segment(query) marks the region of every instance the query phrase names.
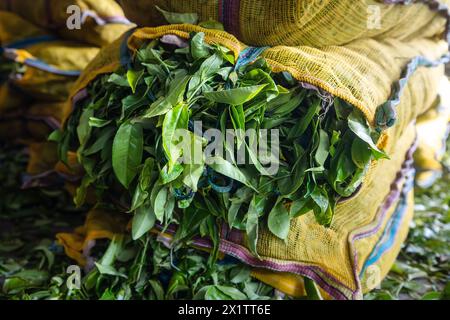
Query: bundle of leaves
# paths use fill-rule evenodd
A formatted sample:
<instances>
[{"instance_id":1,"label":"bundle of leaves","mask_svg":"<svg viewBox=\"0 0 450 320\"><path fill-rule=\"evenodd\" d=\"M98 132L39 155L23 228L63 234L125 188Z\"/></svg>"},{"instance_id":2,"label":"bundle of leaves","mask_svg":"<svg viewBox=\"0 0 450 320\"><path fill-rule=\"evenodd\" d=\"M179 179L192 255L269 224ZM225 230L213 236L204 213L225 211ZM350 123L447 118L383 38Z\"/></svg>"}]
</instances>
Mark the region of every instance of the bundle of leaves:
<instances>
[{"instance_id":1,"label":"bundle of leaves","mask_svg":"<svg viewBox=\"0 0 450 320\"><path fill-rule=\"evenodd\" d=\"M55 243L55 234L59 232L68 232L83 222L83 210L76 210L70 198L63 189L52 189L38 188L25 190L21 188L23 174L26 170L28 158L23 146L0 143L0 178L3 182L0 187L0 300L31 300L48 299L52 300L127 299L249 299L253 300L276 298L275 290L253 279L249 268L232 259L228 259L216 264L212 267L208 265L208 254L189 248L171 251L149 234L133 242L130 236L118 236L111 241L98 240L88 256L97 262L97 267L86 273L82 272L81 286L68 287L68 284L75 284L74 273L68 272L73 263L65 254L63 248Z\"/></svg>"},{"instance_id":2,"label":"bundle of leaves","mask_svg":"<svg viewBox=\"0 0 450 320\"><path fill-rule=\"evenodd\" d=\"M380 134L371 128L359 110L315 87L298 82L286 73L273 73L264 59L255 56L246 63L241 58L236 62L233 53L221 46L205 44L203 33L193 33L188 42L171 35L150 42L137 51L128 67L98 78L88 86L88 98L78 102L61 132L55 132L51 138L59 142L59 155L64 161L68 151L76 151L85 174L74 201L79 205L83 204L88 190L95 190L99 203L112 203L120 209L134 214L132 229L133 238L138 239L155 226L165 228L172 224L179 225L174 243L183 243L195 236L210 237L217 250L220 225L224 223L246 233L251 250L257 255L256 246L259 228L266 226L279 238L287 240L291 220L312 211L320 225L330 226L336 205L343 198L351 196L358 190L372 160L387 156L375 146ZM202 152L200 157L191 155L183 146L204 146L215 141L208 141L204 134L208 129L219 129L225 138L228 129L236 131L231 143L225 143L222 154ZM264 154L255 152L255 147L264 144L264 129L278 133L279 141L270 141ZM266 163L277 163L277 172L270 172ZM181 139L176 133L180 128L186 131ZM238 158L243 154L247 160L243 165ZM252 128L255 135L242 134ZM196 121L201 121L202 129L196 128Z\"/></svg>"},{"instance_id":3,"label":"bundle of leaves","mask_svg":"<svg viewBox=\"0 0 450 320\"><path fill-rule=\"evenodd\" d=\"M201 300L265 300L274 298L275 293L274 289L252 278L250 268L232 259L223 260L213 266L209 265L207 254L194 249L186 247L173 251L150 235L145 235L135 242L128 236L117 236L112 240L101 258L97 260L96 267L83 278L81 291L75 290L67 294L74 299L84 299L89 298L113 300L133 299L154 300L192 299Z\"/></svg>"},{"instance_id":4,"label":"bundle of leaves","mask_svg":"<svg viewBox=\"0 0 450 320\"><path fill-rule=\"evenodd\" d=\"M22 189L22 180L29 159L24 146L0 142L0 178L2 182L0 186L0 299L16 299L43 298L43 291L53 280L51 275L57 273L65 273L66 267L72 263L65 255L63 249L59 250L53 243L54 235L59 232L67 232L82 222L81 212L75 208L69 195L59 188L58 190L45 188L29 189ZM34 293L33 297L27 296L27 292ZM59 294L56 290L52 290L52 294ZM62 284L62 279L57 283Z\"/></svg>"}]
</instances>

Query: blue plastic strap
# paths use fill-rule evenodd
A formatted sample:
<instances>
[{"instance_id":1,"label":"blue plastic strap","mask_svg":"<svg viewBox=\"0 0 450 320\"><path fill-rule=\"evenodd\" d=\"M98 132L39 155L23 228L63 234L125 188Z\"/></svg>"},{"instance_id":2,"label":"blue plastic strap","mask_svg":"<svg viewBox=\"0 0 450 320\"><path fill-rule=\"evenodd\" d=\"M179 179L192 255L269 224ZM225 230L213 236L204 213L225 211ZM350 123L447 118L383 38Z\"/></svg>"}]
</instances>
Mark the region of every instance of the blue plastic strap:
<instances>
[{"instance_id":1,"label":"blue plastic strap","mask_svg":"<svg viewBox=\"0 0 450 320\"><path fill-rule=\"evenodd\" d=\"M394 243L399 231L408 208L408 196L409 192L413 189L414 185L414 169L411 174L407 179L403 188L401 198L393 215L390 220L389 220L382 236L377 244L365 262L363 267L360 273L360 278L362 278L367 268L379 261L384 254L390 250Z\"/></svg>"},{"instance_id":2,"label":"blue plastic strap","mask_svg":"<svg viewBox=\"0 0 450 320\"><path fill-rule=\"evenodd\" d=\"M215 191L219 193L226 193L230 192L233 188L234 184L234 180L228 177L221 175L221 178L228 184L224 186L216 184L216 179L218 178L218 174L213 170L209 167L207 167L207 177L208 183L212 188Z\"/></svg>"},{"instance_id":3,"label":"blue plastic strap","mask_svg":"<svg viewBox=\"0 0 450 320\"><path fill-rule=\"evenodd\" d=\"M397 117L396 107L400 104L400 100L408 82L411 77L419 67L427 67L429 68L438 66L450 62L450 55L447 54L435 61L430 60L422 56L414 57L408 64L402 74L401 78L393 87L393 93L390 99L379 107L376 112L376 126L379 131L384 130L392 126L396 123Z\"/></svg>"},{"instance_id":4,"label":"blue plastic strap","mask_svg":"<svg viewBox=\"0 0 450 320\"><path fill-rule=\"evenodd\" d=\"M137 27L128 31L124 34L122 42L120 48L120 62L122 66L128 69L129 69L132 61L132 58L131 53L128 47L128 40L130 36L134 33L137 28Z\"/></svg>"},{"instance_id":5,"label":"blue plastic strap","mask_svg":"<svg viewBox=\"0 0 450 320\"><path fill-rule=\"evenodd\" d=\"M258 59L259 56L270 47L247 47L246 49L242 50L236 63L234 67L234 70L238 70L240 68L253 62Z\"/></svg>"},{"instance_id":6,"label":"blue plastic strap","mask_svg":"<svg viewBox=\"0 0 450 320\"><path fill-rule=\"evenodd\" d=\"M32 67L51 73L63 76L73 77L77 77L81 75L81 71L75 70L62 70L54 67L40 60L34 59L26 59L24 62L25 65Z\"/></svg>"},{"instance_id":7,"label":"blue plastic strap","mask_svg":"<svg viewBox=\"0 0 450 320\"><path fill-rule=\"evenodd\" d=\"M58 39L57 37L50 35L43 35L45 36L40 36L29 38L28 38L11 43L5 45L4 48L19 49L23 49L36 44L54 41L57 41Z\"/></svg>"}]
</instances>

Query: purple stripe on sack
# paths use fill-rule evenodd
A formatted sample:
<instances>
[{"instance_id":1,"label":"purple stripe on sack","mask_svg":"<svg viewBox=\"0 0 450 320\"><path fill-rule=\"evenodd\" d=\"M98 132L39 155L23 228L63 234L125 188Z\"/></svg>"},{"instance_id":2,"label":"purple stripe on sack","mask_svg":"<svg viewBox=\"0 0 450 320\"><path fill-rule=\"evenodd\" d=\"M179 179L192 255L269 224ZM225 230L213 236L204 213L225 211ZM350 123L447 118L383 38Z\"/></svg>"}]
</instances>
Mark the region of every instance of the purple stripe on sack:
<instances>
[{"instance_id":1,"label":"purple stripe on sack","mask_svg":"<svg viewBox=\"0 0 450 320\"><path fill-rule=\"evenodd\" d=\"M168 35L164 35L160 38L160 42L166 44L173 45L179 48L185 48L189 46L188 42L180 37L175 35L170 34Z\"/></svg>"},{"instance_id":2,"label":"purple stripe on sack","mask_svg":"<svg viewBox=\"0 0 450 320\"><path fill-rule=\"evenodd\" d=\"M81 179L78 177L70 176L53 170L49 170L39 174L33 175L25 174L22 178L22 184L21 189L27 189L39 187L53 187L57 185L61 185L64 184L64 181L75 182L79 181Z\"/></svg>"},{"instance_id":3,"label":"purple stripe on sack","mask_svg":"<svg viewBox=\"0 0 450 320\"><path fill-rule=\"evenodd\" d=\"M50 187L58 185L63 185L64 181L61 176L57 174L54 170L50 170L40 174L34 175L25 174L22 178L22 185L21 187L23 190L28 189L40 187L40 188L45 187Z\"/></svg>"},{"instance_id":4,"label":"purple stripe on sack","mask_svg":"<svg viewBox=\"0 0 450 320\"><path fill-rule=\"evenodd\" d=\"M26 119L36 121L42 121L53 130L59 129L61 126L60 122L56 119L50 116L27 116L29 115L25 116Z\"/></svg>"},{"instance_id":5,"label":"purple stripe on sack","mask_svg":"<svg viewBox=\"0 0 450 320\"><path fill-rule=\"evenodd\" d=\"M303 275L313 280L322 288L334 298L340 300L347 300L348 298L346 295L336 288L332 286L320 276L318 270L321 268L312 266L302 266L297 263L283 263L283 264L271 261L261 260L255 257L247 250L241 246L224 240L222 240L220 244L220 251L237 259L251 266L261 268L267 269L279 272L285 272ZM209 240L199 239L194 241L194 245L205 248L211 248L211 244ZM333 277L325 273L325 276L336 281Z\"/></svg>"},{"instance_id":6,"label":"purple stripe on sack","mask_svg":"<svg viewBox=\"0 0 450 320\"><path fill-rule=\"evenodd\" d=\"M236 36L238 38L240 38L240 14L239 16L240 8L240 0L219 0L219 6L218 4L219 14L219 18L220 22L224 25L225 30Z\"/></svg>"},{"instance_id":7,"label":"purple stripe on sack","mask_svg":"<svg viewBox=\"0 0 450 320\"><path fill-rule=\"evenodd\" d=\"M356 250L353 253L353 270L357 286L357 290L350 289L337 279L318 266L306 266L297 262L289 262L283 263L266 260L261 260L254 256L243 246L244 242L244 237L241 231L231 229L224 223L221 230L220 252L233 257L251 266L261 268L267 269L278 272L286 272L308 277L315 281L321 288L334 298L339 300L356 299L361 296L361 287L357 271L357 263L358 259ZM376 218L377 224L371 229L352 237L350 250L353 250L353 245L355 241L374 234L381 228L382 222L388 211L396 202L400 197L402 191L401 187L406 178L413 170L413 154L417 146L417 139L406 154L404 163L395 180L391 185L391 189L383 204L380 208ZM194 246L211 249L212 245L210 239L201 238L195 238L193 242ZM174 227L170 226L164 231L170 234L175 234L176 230ZM170 239L164 238L164 243L170 247ZM338 286L344 288L348 293L347 294L337 288ZM334 287L331 283L334 283L338 285ZM160 225L157 229L161 229Z\"/></svg>"},{"instance_id":8,"label":"purple stripe on sack","mask_svg":"<svg viewBox=\"0 0 450 320\"><path fill-rule=\"evenodd\" d=\"M242 231L234 229L230 229L228 225L229 224L224 223L223 230L226 230L225 236L222 238L233 243L240 244L244 244L244 236Z\"/></svg>"},{"instance_id":9,"label":"purple stripe on sack","mask_svg":"<svg viewBox=\"0 0 450 320\"><path fill-rule=\"evenodd\" d=\"M74 110L77 103L85 99L89 96L88 91L85 87L84 89L83 89L79 91L73 96L72 101L72 110Z\"/></svg>"},{"instance_id":10,"label":"purple stripe on sack","mask_svg":"<svg viewBox=\"0 0 450 320\"><path fill-rule=\"evenodd\" d=\"M312 279L331 296L336 299L343 300L348 300L350 296L347 296L338 289L329 284L330 283L323 278L328 278L331 282L338 283L349 291L353 293L353 291L340 283L339 281L329 274L324 271L319 267L313 266L305 266L298 263L291 262L287 263L281 263L265 260L260 260L252 255L247 249L240 244L221 239L218 250L225 254L233 257L251 266L267 269L279 272L287 272L304 276L306 276ZM200 248L211 249L213 245L209 239L197 237L193 241L193 245ZM167 247L170 248L172 240L160 234L157 239ZM171 225L164 231L170 235L174 235L176 231ZM162 227L160 224L155 227L161 231ZM223 231L220 235L224 235Z\"/></svg>"},{"instance_id":11,"label":"purple stripe on sack","mask_svg":"<svg viewBox=\"0 0 450 320\"><path fill-rule=\"evenodd\" d=\"M330 285L319 273L323 273L325 277L329 278L332 282L339 283L339 281L319 268L314 266L303 266L297 263L278 263L265 260L261 260L255 257L245 248L238 244L222 239L219 246L219 251L235 258L251 266L256 267L263 268L279 272L287 272L306 276L312 279L316 282L328 293L335 299L345 300L349 299L346 295L336 288ZM211 249L212 247L212 242L207 238L194 238L193 245L200 248ZM171 247L172 240L160 234L157 238L160 242L168 248ZM221 236L224 237L229 236L229 230L225 223L221 231ZM174 235L176 231L175 228L171 225L164 231L169 234ZM161 231L162 227L159 223L155 227ZM347 288L350 292L352 291Z\"/></svg>"},{"instance_id":12,"label":"purple stripe on sack","mask_svg":"<svg viewBox=\"0 0 450 320\"><path fill-rule=\"evenodd\" d=\"M350 250L353 250L353 271L355 279L358 285L358 290L356 291L361 291L361 288L359 274L357 270L358 268L358 257L357 252L354 248L354 243L358 240L368 237L377 233L380 229L385 216L390 208L400 199L402 191L401 186L411 172L414 172L413 163L413 155L417 147L418 143L416 138L413 144L407 152L405 157L405 161L402 167L395 180L391 185L391 190L381 208L380 208L376 218L374 218L378 221L375 227L369 230L363 232L352 237L350 241ZM356 292L353 294L356 295Z\"/></svg>"},{"instance_id":13,"label":"purple stripe on sack","mask_svg":"<svg viewBox=\"0 0 450 320\"><path fill-rule=\"evenodd\" d=\"M102 16L98 15L95 11L87 10L82 12L81 19L82 23L84 24L88 18L92 18L96 23L96 24L101 26L112 23L123 24L130 24L130 21L126 18L122 16Z\"/></svg>"},{"instance_id":14,"label":"purple stripe on sack","mask_svg":"<svg viewBox=\"0 0 450 320\"><path fill-rule=\"evenodd\" d=\"M355 236L353 240L359 240L365 237L372 235L378 231L382 225L382 221L384 217L388 211L392 206L400 197L402 190L401 186L406 177L413 169L413 155L417 147L417 141L415 141L412 147L408 151L406 155L406 159L402 167L395 180L391 186L391 191L380 209L380 220L376 227L368 231L362 233Z\"/></svg>"},{"instance_id":15,"label":"purple stripe on sack","mask_svg":"<svg viewBox=\"0 0 450 320\"><path fill-rule=\"evenodd\" d=\"M118 15L116 16L102 16L98 15L95 11L90 10L86 10L81 12L81 20L83 25L88 17L89 17L95 20L96 24L102 26L108 24L132 24L126 17ZM59 27L54 20L52 10L51 0L45 0L45 6L47 25L53 28ZM12 0L8 0L9 7L11 5Z\"/></svg>"}]
</instances>

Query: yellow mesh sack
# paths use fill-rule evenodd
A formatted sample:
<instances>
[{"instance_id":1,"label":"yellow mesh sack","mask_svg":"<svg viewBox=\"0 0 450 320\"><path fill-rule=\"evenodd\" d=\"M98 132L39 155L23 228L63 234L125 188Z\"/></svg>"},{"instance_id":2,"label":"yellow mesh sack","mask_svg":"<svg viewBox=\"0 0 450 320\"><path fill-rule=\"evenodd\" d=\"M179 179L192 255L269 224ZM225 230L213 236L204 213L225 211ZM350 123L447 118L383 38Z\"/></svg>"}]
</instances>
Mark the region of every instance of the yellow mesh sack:
<instances>
[{"instance_id":1,"label":"yellow mesh sack","mask_svg":"<svg viewBox=\"0 0 450 320\"><path fill-rule=\"evenodd\" d=\"M7 82L0 84L0 115L16 109L26 104L27 100L19 90Z\"/></svg>"},{"instance_id":2,"label":"yellow mesh sack","mask_svg":"<svg viewBox=\"0 0 450 320\"><path fill-rule=\"evenodd\" d=\"M84 225L76 229L74 233L60 233L56 236L58 241L64 248L67 255L71 258L77 261L80 266L86 266L92 259L89 255L89 250L92 246L92 242L99 239L108 239L112 240L114 236L119 236L125 232L126 224L123 215L114 214L114 213L98 209L93 209L88 214Z\"/></svg>"},{"instance_id":3,"label":"yellow mesh sack","mask_svg":"<svg viewBox=\"0 0 450 320\"><path fill-rule=\"evenodd\" d=\"M40 103L28 105L26 104L20 106L19 108L4 114L0 117L0 138L6 140L19 140L26 143L47 141L49 134L60 127L61 123L64 104L60 103Z\"/></svg>"},{"instance_id":4,"label":"yellow mesh sack","mask_svg":"<svg viewBox=\"0 0 450 320\"><path fill-rule=\"evenodd\" d=\"M182 13L197 13L200 21L215 20L223 23L225 30L229 32L245 43L256 46L274 46L282 44L289 46L303 45L317 47L346 44L357 39L376 37L380 39L393 38L404 40L410 40L416 37L431 37L443 33L446 25L446 19L439 13L430 9L428 5L419 3L413 5L391 4L383 4L389 1L362 0L358 1L348 0L205 0L120 0L125 12L129 19L141 26L157 26L167 23L160 11L156 10L156 6L167 11ZM449 0L445 0L441 3L449 4Z\"/></svg>"},{"instance_id":5,"label":"yellow mesh sack","mask_svg":"<svg viewBox=\"0 0 450 320\"><path fill-rule=\"evenodd\" d=\"M73 84L82 70L95 56L99 52L98 48L83 45L73 42L59 40L16 15L0 10L0 43L3 48L3 57L26 66L24 73L16 76L10 80L12 84L31 97L37 99L47 101L65 101Z\"/></svg>"},{"instance_id":6,"label":"yellow mesh sack","mask_svg":"<svg viewBox=\"0 0 450 320\"><path fill-rule=\"evenodd\" d=\"M58 160L56 145L50 142L37 142L28 144L29 156L29 160L26 172L30 175L38 175L53 169Z\"/></svg>"},{"instance_id":7,"label":"yellow mesh sack","mask_svg":"<svg viewBox=\"0 0 450 320\"><path fill-rule=\"evenodd\" d=\"M414 211L414 203L413 190L411 190L392 206L386 214L391 218L384 221L386 221L382 227L384 237L379 234L377 244L372 251L374 256L385 243L390 239L388 235L393 236L393 247L388 247L378 259L364 268L363 263L359 266L365 269L361 276L360 282L364 293L368 292L378 287L383 279L389 271L389 267L393 264L399 252L400 246L406 238L410 223L412 219ZM286 272L278 272L268 269L258 268L254 268L252 272L252 276L265 283L292 297L300 298L306 296L304 277L297 274ZM330 295L327 291L319 287L322 298L328 300L336 297ZM387 228L387 225L392 226L396 220L399 227L392 232L393 228ZM363 261L361 262L368 262L367 255Z\"/></svg>"},{"instance_id":8,"label":"yellow mesh sack","mask_svg":"<svg viewBox=\"0 0 450 320\"><path fill-rule=\"evenodd\" d=\"M443 77L439 89L439 98L436 102L435 106L427 112L419 117L417 121L418 141L418 147L414 157L416 167L418 171L416 179L417 184L422 187L429 187L438 178L442 175L443 167L441 163L446 149L446 142L450 128L450 83L447 77Z\"/></svg>"},{"instance_id":9,"label":"yellow mesh sack","mask_svg":"<svg viewBox=\"0 0 450 320\"><path fill-rule=\"evenodd\" d=\"M297 274L314 279L332 298L347 299L361 298L365 288L361 281L364 263L382 236L383 229L392 214L386 209L381 215L378 208L389 196L392 191L397 196L405 179L396 179L401 170L415 137L415 129L412 123L418 115L426 111L435 99L437 85L444 72L443 66L431 68L419 68L410 79L401 97L397 110L397 124L385 132L379 144L392 158L374 163L358 194L338 206L335 219L330 229L318 225L311 213L293 221L287 244L271 235L267 230L260 230L258 248L261 259L253 257L245 247L245 239L229 241L224 239L221 250L238 258L253 266ZM421 39L406 42L390 39L376 41L362 39L342 47L330 46L319 49L304 46L298 47L273 47L262 53L275 72L288 71L298 80L315 85L348 102L363 112L370 123L374 125L376 110L391 97L393 84L401 78L403 70L411 59L417 56L422 56L435 61L447 52L447 45L444 41ZM245 46L229 33L188 25L154 27L135 30L128 39L124 38L103 49L84 71L75 85L64 114L65 119L71 114L73 102L88 84L101 74L114 72L120 65L120 46L126 40L130 51L135 50L148 40L158 38L166 34L174 34L187 39L191 31L204 32L207 43L219 43L233 51L236 57ZM403 238L399 235L389 249L385 264L381 266L380 274L385 274L390 267L389 263L398 252ZM400 225L403 231L395 234L406 234L407 222ZM392 181L398 182L391 188Z\"/></svg>"},{"instance_id":10,"label":"yellow mesh sack","mask_svg":"<svg viewBox=\"0 0 450 320\"><path fill-rule=\"evenodd\" d=\"M83 42L100 47L110 43L132 26L125 17L122 8L113 0L50 0L36 0L32 1L14 0L0 0L0 10L9 11L21 16L26 20L40 27L54 31L65 39ZM80 29L69 30L67 26L67 21L70 15L67 10L72 4L80 8L80 16L82 24Z\"/></svg>"},{"instance_id":11,"label":"yellow mesh sack","mask_svg":"<svg viewBox=\"0 0 450 320\"><path fill-rule=\"evenodd\" d=\"M400 79L403 70L414 56L423 56L430 60L437 60L448 52L447 42L438 40L419 39L406 43L391 39L379 41L367 39L356 41L346 46L333 46L317 49L305 46L295 47L279 46L267 49L262 55L276 72L286 71L291 73L297 80L315 85L344 100L362 111L370 123L374 126L377 108L388 100L394 83ZM401 135L403 128L429 107L429 102L435 99L437 84L444 71L444 66L432 68L418 68L424 71L415 73L411 82L417 83L419 91L407 86L397 111L400 124L396 126L397 137ZM230 49L238 58L240 51L247 47L233 36L223 31L211 30L191 25L172 25L153 28L143 28L135 30L128 39L128 46L131 51L141 47L145 42L171 33L188 40L190 32L205 32L205 42L220 44ZM77 94L99 75L113 72L120 67L120 48L124 39L122 37L101 51L86 68L74 86L71 97L66 106L65 119L72 111L72 99ZM412 103L417 109L411 108Z\"/></svg>"}]
</instances>

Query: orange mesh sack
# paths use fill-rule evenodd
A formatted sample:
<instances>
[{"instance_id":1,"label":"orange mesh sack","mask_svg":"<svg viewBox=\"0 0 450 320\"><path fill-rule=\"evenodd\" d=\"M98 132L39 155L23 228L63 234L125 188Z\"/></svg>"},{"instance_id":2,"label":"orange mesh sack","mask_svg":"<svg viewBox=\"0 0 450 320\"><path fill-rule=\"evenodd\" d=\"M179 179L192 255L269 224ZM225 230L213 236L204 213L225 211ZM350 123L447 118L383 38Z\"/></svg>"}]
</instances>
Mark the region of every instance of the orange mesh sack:
<instances>
[{"instance_id":1,"label":"orange mesh sack","mask_svg":"<svg viewBox=\"0 0 450 320\"><path fill-rule=\"evenodd\" d=\"M13 0L0 0L0 10L9 11L21 16L26 20L38 26L55 32L64 39L73 40L83 42L100 47L110 43L131 27L130 23L124 16L123 9L113 0L78 0L74 1L70 0L37 0L33 1ZM79 18L80 25L75 24L75 18ZM67 28L69 23L71 29Z\"/></svg>"},{"instance_id":2,"label":"orange mesh sack","mask_svg":"<svg viewBox=\"0 0 450 320\"><path fill-rule=\"evenodd\" d=\"M412 215L411 190L411 161L415 132L414 122L417 116L429 109L435 99L439 82L445 69L437 64L430 68L420 67L409 78L405 85L396 108L396 123L385 132L378 145L389 154L391 159L373 163L360 190L351 198L339 204L331 227L327 228L318 224L312 212L292 221L287 243L277 238L264 228L259 232L257 250L260 257L254 257L247 248L246 238L241 235L223 230L221 251L237 258L252 266L312 278L334 299L360 299L363 292L373 288L389 270L408 231L408 223ZM404 71L417 56L433 61L438 60L447 53L447 42L428 39L417 39L406 42L393 39L377 40L361 39L345 46L329 46L319 49L303 46L295 47L279 46L267 49L262 55L275 72L288 71L297 80L314 85L346 101L362 112L370 124L377 126L377 113L392 97L394 85L404 76ZM64 119L72 113L73 103L88 85L100 75L114 72L121 67L121 50L126 44L131 53L151 40L171 33L187 40L191 32L204 32L206 43L224 45L237 57L246 46L226 32L207 29L191 25L175 25L138 29L107 47L90 63L78 80L66 107ZM199 240L195 246L208 248L210 244ZM372 275L375 269L378 273L374 281ZM302 277L290 277L294 281ZM403 210L397 210L401 203Z\"/></svg>"},{"instance_id":3,"label":"orange mesh sack","mask_svg":"<svg viewBox=\"0 0 450 320\"><path fill-rule=\"evenodd\" d=\"M282 1L272 0L136 0L120 0L125 12L129 19L141 26L157 26L167 23L162 13L155 6L170 12L196 14L199 22L212 20L219 21L224 25L225 30L229 32L245 43L256 46L270 46L283 45L294 46L303 45L317 47L346 44L357 39L377 37L379 39L394 38L402 40L410 40L416 37L431 37L443 33L446 25L445 17L429 8L425 1L419 1L413 5L391 4L402 1L348 0L286 0ZM191 14L189 23L196 23ZM449 0L439 1L444 4L449 4Z\"/></svg>"}]
</instances>

